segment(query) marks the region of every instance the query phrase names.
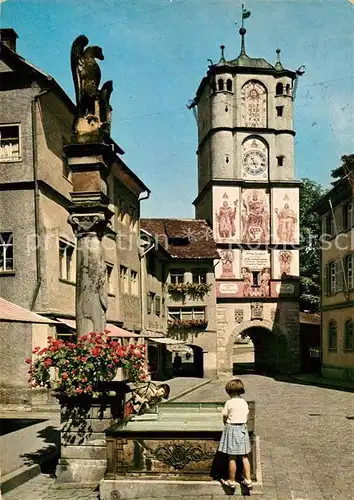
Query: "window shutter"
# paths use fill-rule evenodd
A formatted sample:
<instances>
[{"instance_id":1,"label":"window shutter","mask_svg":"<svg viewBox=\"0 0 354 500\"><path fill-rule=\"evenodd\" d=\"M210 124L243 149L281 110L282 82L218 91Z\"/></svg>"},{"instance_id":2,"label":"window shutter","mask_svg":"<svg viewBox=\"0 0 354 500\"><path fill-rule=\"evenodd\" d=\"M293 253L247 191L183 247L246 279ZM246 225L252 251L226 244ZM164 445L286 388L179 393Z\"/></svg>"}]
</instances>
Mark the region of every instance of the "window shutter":
<instances>
[{"instance_id":1,"label":"window shutter","mask_svg":"<svg viewBox=\"0 0 354 500\"><path fill-rule=\"evenodd\" d=\"M342 264L341 260L337 261L336 260L335 267L336 265L335 278L335 292L338 292L343 291L343 273Z\"/></svg>"},{"instance_id":2,"label":"window shutter","mask_svg":"<svg viewBox=\"0 0 354 500\"><path fill-rule=\"evenodd\" d=\"M323 286L323 292L325 296L329 295L329 287L330 283L329 278L329 267L327 263L324 267Z\"/></svg>"}]
</instances>

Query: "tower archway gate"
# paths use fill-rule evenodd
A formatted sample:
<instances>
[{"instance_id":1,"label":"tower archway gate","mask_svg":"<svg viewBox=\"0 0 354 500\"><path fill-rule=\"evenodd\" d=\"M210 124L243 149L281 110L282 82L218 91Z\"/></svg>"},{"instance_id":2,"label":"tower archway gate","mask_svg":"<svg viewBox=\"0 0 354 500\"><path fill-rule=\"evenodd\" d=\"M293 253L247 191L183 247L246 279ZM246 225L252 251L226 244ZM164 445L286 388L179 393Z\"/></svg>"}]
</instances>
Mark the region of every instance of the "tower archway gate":
<instances>
[{"instance_id":1,"label":"tower archway gate","mask_svg":"<svg viewBox=\"0 0 354 500\"><path fill-rule=\"evenodd\" d=\"M233 350L235 343L238 338L247 336L252 340L254 347L254 368L256 373L267 374L284 373L294 373L299 371L300 359L298 345L299 340L298 335L294 335L294 331L283 329L268 320L253 320L243 322L232 329L225 328L225 324L220 324L221 332L218 328L218 375L219 377L232 375L233 365Z\"/></svg>"}]
</instances>

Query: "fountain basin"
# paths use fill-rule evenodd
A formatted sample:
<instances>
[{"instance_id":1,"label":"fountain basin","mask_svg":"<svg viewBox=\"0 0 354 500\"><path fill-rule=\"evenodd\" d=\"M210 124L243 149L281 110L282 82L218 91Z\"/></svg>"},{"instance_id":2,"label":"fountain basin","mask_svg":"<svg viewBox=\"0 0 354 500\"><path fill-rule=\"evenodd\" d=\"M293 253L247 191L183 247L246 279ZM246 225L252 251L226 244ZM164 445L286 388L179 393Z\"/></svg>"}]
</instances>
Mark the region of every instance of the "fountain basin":
<instances>
[{"instance_id":1,"label":"fountain basin","mask_svg":"<svg viewBox=\"0 0 354 500\"><path fill-rule=\"evenodd\" d=\"M172 402L159 405L157 415L144 415L143 418L113 425L106 430L107 456L107 471L105 479L114 480L129 479L195 481L212 481L211 470L223 428L221 412L224 403L184 403ZM250 415L248 426L251 444L250 460L253 479L257 480L257 476L255 424L255 403L249 401Z\"/></svg>"}]
</instances>

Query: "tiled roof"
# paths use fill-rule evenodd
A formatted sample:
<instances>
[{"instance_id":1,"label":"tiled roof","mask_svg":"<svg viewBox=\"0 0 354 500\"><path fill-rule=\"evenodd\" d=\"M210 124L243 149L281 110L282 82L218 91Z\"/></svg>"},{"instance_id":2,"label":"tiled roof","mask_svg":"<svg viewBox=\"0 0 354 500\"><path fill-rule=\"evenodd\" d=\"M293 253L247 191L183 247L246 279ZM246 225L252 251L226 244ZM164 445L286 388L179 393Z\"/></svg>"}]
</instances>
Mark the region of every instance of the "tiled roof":
<instances>
[{"instance_id":1,"label":"tiled roof","mask_svg":"<svg viewBox=\"0 0 354 500\"><path fill-rule=\"evenodd\" d=\"M56 324L57 322L45 317L25 309L13 303L9 302L2 298L0 298L0 320L7 321L21 322L28 323L37 323Z\"/></svg>"},{"instance_id":2,"label":"tiled roof","mask_svg":"<svg viewBox=\"0 0 354 500\"><path fill-rule=\"evenodd\" d=\"M215 259L219 257L211 229L204 220L186 219L140 219L141 228L151 234L170 254L172 258L181 259Z\"/></svg>"}]
</instances>

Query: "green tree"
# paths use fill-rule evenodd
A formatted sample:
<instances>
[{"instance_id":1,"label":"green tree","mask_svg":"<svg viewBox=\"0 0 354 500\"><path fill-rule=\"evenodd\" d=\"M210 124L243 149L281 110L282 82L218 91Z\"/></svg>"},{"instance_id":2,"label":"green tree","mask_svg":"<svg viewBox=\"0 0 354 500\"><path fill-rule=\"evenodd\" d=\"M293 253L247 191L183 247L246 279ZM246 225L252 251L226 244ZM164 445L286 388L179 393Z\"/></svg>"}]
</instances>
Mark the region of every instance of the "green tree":
<instances>
[{"instance_id":1,"label":"green tree","mask_svg":"<svg viewBox=\"0 0 354 500\"><path fill-rule=\"evenodd\" d=\"M343 178L349 175L349 174L353 175L354 171L354 154L350 154L352 155L344 155L341 157L342 165L339 167L331 171L331 177L337 180L331 183L335 185Z\"/></svg>"},{"instance_id":2,"label":"green tree","mask_svg":"<svg viewBox=\"0 0 354 500\"><path fill-rule=\"evenodd\" d=\"M314 209L319 199L328 191L319 184L311 180L304 178L300 190L300 236L301 240L300 255L300 311L306 311L315 312L319 309L320 299L320 244L319 239L321 234L320 219Z\"/></svg>"}]
</instances>

